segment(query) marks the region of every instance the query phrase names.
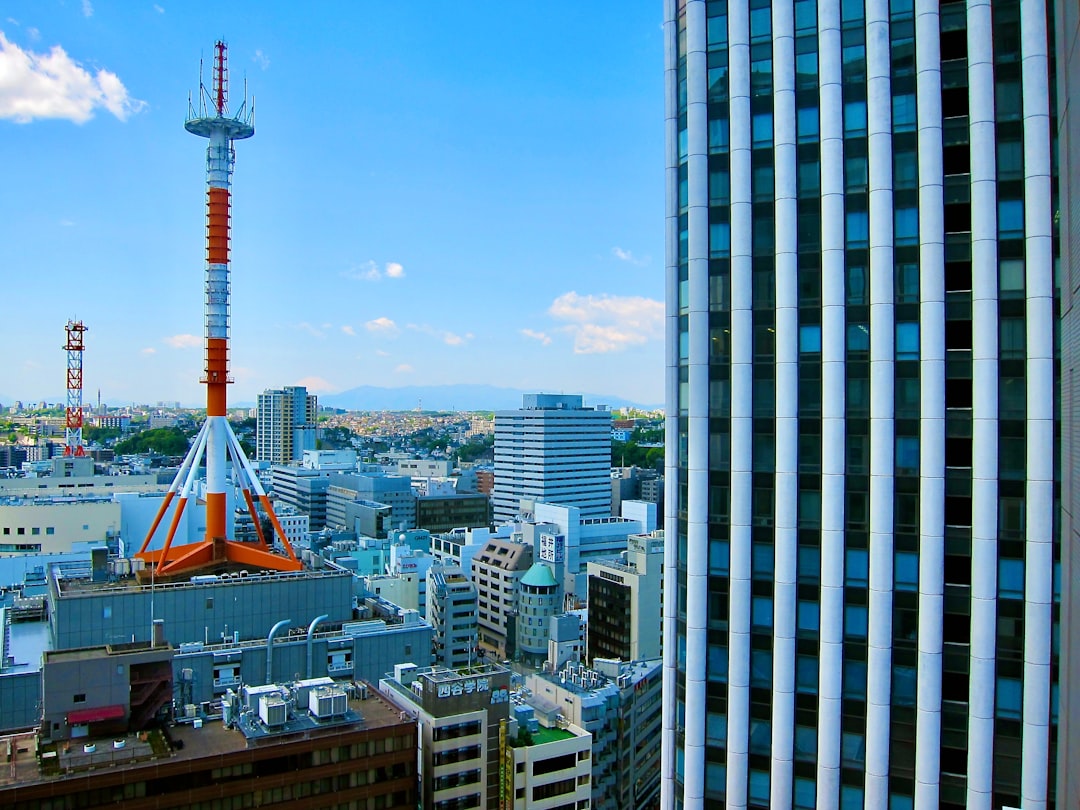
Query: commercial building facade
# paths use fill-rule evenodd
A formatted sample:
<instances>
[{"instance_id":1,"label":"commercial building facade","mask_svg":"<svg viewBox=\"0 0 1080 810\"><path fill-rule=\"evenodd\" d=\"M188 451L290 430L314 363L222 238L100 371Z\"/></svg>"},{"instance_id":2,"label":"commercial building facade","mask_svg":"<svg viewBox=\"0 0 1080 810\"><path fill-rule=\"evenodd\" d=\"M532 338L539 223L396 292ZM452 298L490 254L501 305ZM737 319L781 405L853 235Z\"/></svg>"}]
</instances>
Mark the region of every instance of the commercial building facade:
<instances>
[{"instance_id":1,"label":"commercial building facade","mask_svg":"<svg viewBox=\"0 0 1080 810\"><path fill-rule=\"evenodd\" d=\"M276 464L287 464L301 461L305 450L314 450L316 446L318 405L316 396L309 394L304 386L288 386L278 390L267 390L258 395L257 416L256 459Z\"/></svg>"},{"instance_id":2,"label":"commercial building facade","mask_svg":"<svg viewBox=\"0 0 1080 810\"><path fill-rule=\"evenodd\" d=\"M665 13L667 124L667 443L665 634L664 806L946 808L1052 807L1055 801L1058 711L1061 385L1055 322L1060 299L1055 238L1052 11L1047 0L666 0Z\"/></svg>"},{"instance_id":3,"label":"commercial building facade","mask_svg":"<svg viewBox=\"0 0 1080 810\"><path fill-rule=\"evenodd\" d=\"M523 396L523 409L496 412L494 489L492 498L495 522L512 520L521 510L521 499L580 507L583 518L609 517L611 509L610 465L611 453L610 411L584 406L581 396L546 394L529 394Z\"/></svg>"}]
</instances>

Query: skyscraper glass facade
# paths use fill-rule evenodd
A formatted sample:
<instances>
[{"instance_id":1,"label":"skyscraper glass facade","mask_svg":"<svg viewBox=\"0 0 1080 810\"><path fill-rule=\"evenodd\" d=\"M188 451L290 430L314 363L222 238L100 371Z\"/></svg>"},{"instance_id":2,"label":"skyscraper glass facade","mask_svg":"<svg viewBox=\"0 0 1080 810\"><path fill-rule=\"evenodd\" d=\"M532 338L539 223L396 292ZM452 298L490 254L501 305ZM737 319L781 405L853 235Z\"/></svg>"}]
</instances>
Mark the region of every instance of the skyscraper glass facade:
<instances>
[{"instance_id":1,"label":"skyscraper glass facade","mask_svg":"<svg viewBox=\"0 0 1080 810\"><path fill-rule=\"evenodd\" d=\"M1060 378L1054 58L1053 3L1034 0L665 0L667 168L667 471L665 643L664 806L793 808L1054 807L1060 601Z\"/></svg>"}]
</instances>

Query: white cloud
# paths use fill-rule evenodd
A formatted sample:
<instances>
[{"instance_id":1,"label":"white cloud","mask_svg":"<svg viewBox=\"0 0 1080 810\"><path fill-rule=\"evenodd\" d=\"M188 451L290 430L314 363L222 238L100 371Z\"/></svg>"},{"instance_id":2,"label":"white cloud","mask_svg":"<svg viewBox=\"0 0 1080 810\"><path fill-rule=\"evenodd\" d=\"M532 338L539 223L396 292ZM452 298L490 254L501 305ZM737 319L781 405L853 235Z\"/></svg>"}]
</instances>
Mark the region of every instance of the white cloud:
<instances>
[{"instance_id":1,"label":"white cloud","mask_svg":"<svg viewBox=\"0 0 1080 810\"><path fill-rule=\"evenodd\" d=\"M201 346L203 342L202 338L196 335L188 334L179 334L163 338L163 342L172 347L178 349L194 348Z\"/></svg>"},{"instance_id":2,"label":"white cloud","mask_svg":"<svg viewBox=\"0 0 1080 810\"><path fill-rule=\"evenodd\" d=\"M355 329L350 325L345 325L341 327L341 331L345 334L351 336L355 336L356 334Z\"/></svg>"},{"instance_id":3,"label":"white cloud","mask_svg":"<svg viewBox=\"0 0 1080 810\"><path fill-rule=\"evenodd\" d=\"M81 4L81 8L83 16L87 18L92 17L94 12L92 4L89 0L82 0Z\"/></svg>"},{"instance_id":4,"label":"white cloud","mask_svg":"<svg viewBox=\"0 0 1080 810\"><path fill-rule=\"evenodd\" d=\"M375 353L377 356L387 358L391 356L390 353L383 350L376 350Z\"/></svg>"},{"instance_id":5,"label":"white cloud","mask_svg":"<svg viewBox=\"0 0 1080 810\"><path fill-rule=\"evenodd\" d=\"M391 319L384 316L369 321L365 323L365 328L371 333L392 336L399 334L400 330L396 323Z\"/></svg>"},{"instance_id":6,"label":"white cloud","mask_svg":"<svg viewBox=\"0 0 1080 810\"><path fill-rule=\"evenodd\" d=\"M617 246L612 248L612 254L618 259L635 265L642 266L649 262L649 257L640 258L634 256L630 250L626 250Z\"/></svg>"},{"instance_id":7,"label":"white cloud","mask_svg":"<svg viewBox=\"0 0 1080 810\"><path fill-rule=\"evenodd\" d=\"M153 7L156 12L160 14L164 14L165 13L165 9L161 6L157 4L154 4Z\"/></svg>"},{"instance_id":8,"label":"white cloud","mask_svg":"<svg viewBox=\"0 0 1080 810\"><path fill-rule=\"evenodd\" d=\"M629 346L643 344L652 339L661 338L663 333L664 304L659 301L642 297L579 295L573 291L557 297L548 311L556 319L568 323L561 329L574 335L574 351L579 354L604 353L623 350Z\"/></svg>"},{"instance_id":9,"label":"white cloud","mask_svg":"<svg viewBox=\"0 0 1080 810\"><path fill-rule=\"evenodd\" d=\"M67 219L63 219L58 223L63 227L71 227L75 225L74 221Z\"/></svg>"},{"instance_id":10,"label":"white cloud","mask_svg":"<svg viewBox=\"0 0 1080 810\"><path fill-rule=\"evenodd\" d=\"M407 327L412 330L421 332L432 336L451 346L460 346L473 339L473 333L467 333L461 335L445 330L438 329L427 324L408 324Z\"/></svg>"},{"instance_id":11,"label":"white cloud","mask_svg":"<svg viewBox=\"0 0 1080 810\"><path fill-rule=\"evenodd\" d=\"M117 75L104 69L99 69L93 75L74 60L58 45L46 53L37 53L23 49L12 43L0 31L0 118L12 119L17 123L29 123L35 119L50 118L66 119L81 124L91 119L96 109L103 108L122 121L146 107L145 102L132 98Z\"/></svg>"},{"instance_id":12,"label":"white cloud","mask_svg":"<svg viewBox=\"0 0 1080 810\"><path fill-rule=\"evenodd\" d=\"M525 328L520 330L521 334L527 337L538 341L545 346L550 345L552 341L551 337L543 332Z\"/></svg>"},{"instance_id":13,"label":"white cloud","mask_svg":"<svg viewBox=\"0 0 1080 810\"><path fill-rule=\"evenodd\" d=\"M378 281L384 278L403 278L405 275L404 266L396 262L387 262L381 271L376 262L370 260L362 264L342 272L342 276L349 279L361 281Z\"/></svg>"},{"instance_id":14,"label":"white cloud","mask_svg":"<svg viewBox=\"0 0 1080 810\"><path fill-rule=\"evenodd\" d=\"M329 327L324 324L322 329L307 322L301 322L295 325L296 329L304 331L316 338L322 339L326 337L325 331L322 330Z\"/></svg>"},{"instance_id":15,"label":"white cloud","mask_svg":"<svg viewBox=\"0 0 1080 810\"><path fill-rule=\"evenodd\" d=\"M316 376L307 376L297 381L295 385L302 386L312 393L333 393L339 390L336 386L323 378Z\"/></svg>"},{"instance_id":16,"label":"white cloud","mask_svg":"<svg viewBox=\"0 0 1080 810\"><path fill-rule=\"evenodd\" d=\"M263 71L267 70L270 66L270 59L261 49L257 49L252 59Z\"/></svg>"},{"instance_id":17,"label":"white cloud","mask_svg":"<svg viewBox=\"0 0 1080 810\"><path fill-rule=\"evenodd\" d=\"M394 370L395 373L406 374L414 372L413 366L406 364L399 364Z\"/></svg>"},{"instance_id":18,"label":"white cloud","mask_svg":"<svg viewBox=\"0 0 1080 810\"><path fill-rule=\"evenodd\" d=\"M157 353L156 349L152 347L146 347L141 350L141 354L148 355L152 355Z\"/></svg>"}]
</instances>

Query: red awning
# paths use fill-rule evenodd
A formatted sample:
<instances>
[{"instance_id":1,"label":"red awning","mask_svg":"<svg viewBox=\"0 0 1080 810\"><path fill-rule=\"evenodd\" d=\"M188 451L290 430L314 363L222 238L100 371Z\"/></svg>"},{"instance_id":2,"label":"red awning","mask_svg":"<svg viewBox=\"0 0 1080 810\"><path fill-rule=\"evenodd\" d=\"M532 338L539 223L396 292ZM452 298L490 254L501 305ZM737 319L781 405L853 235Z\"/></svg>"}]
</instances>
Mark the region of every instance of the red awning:
<instances>
[{"instance_id":1,"label":"red awning","mask_svg":"<svg viewBox=\"0 0 1080 810\"><path fill-rule=\"evenodd\" d=\"M67 721L69 725L75 725L121 718L125 715L125 707L122 705L113 705L97 708L87 709L72 711L67 714Z\"/></svg>"}]
</instances>

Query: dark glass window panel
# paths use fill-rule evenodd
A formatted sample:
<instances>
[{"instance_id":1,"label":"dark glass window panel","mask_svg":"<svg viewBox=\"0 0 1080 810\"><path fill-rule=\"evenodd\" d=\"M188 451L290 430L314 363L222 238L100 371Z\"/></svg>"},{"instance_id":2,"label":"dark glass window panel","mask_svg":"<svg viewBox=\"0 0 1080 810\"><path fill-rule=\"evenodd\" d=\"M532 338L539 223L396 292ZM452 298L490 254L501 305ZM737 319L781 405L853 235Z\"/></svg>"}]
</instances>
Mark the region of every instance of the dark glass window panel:
<instances>
[{"instance_id":1,"label":"dark glass window panel","mask_svg":"<svg viewBox=\"0 0 1080 810\"><path fill-rule=\"evenodd\" d=\"M972 408L972 383L971 379L965 378L953 378L951 379L946 379L945 391L946 395L946 408Z\"/></svg>"},{"instance_id":2,"label":"dark glass window panel","mask_svg":"<svg viewBox=\"0 0 1080 810\"><path fill-rule=\"evenodd\" d=\"M948 175L970 174L970 148L968 144L963 143L944 147L943 153L943 161L944 173Z\"/></svg>"},{"instance_id":3,"label":"dark glass window panel","mask_svg":"<svg viewBox=\"0 0 1080 810\"><path fill-rule=\"evenodd\" d=\"M941 96L942 114L943 118L953 118L967 116L969 113L969 95L967 87L942 88Z\"/></svg>"},{"instance_id":4,"label":"dark glass window panel","mask_svg":"<svg viewBox=\"0 0 1080 810\"><path fill-rule=\"evenodd\" d=\"M967 31L962 28L957 30L942 31L941 36L941 60L946 61L956 59L966 59L967 55Z\"/></svg>"},{"instance_id":5,"label":"dark glass window panel","mask_svg":"<svg viewBox=\"0 0 1080 810\"><path fill-rule=\"evenodd\" d=\"M969 438L946 438L945 461L947 467L968 468L972 466L972 440Z\"/></svg>"},{"instance_id":6,"label":"dark glass window panel","mask_svg":"<svg viewBox=\"0 0 1080 810\"><path fill-rule=\"evenodd\" d=\"M944 206L944 228L947 233L955 233L970 232L971 228L971 214L970 203L966 204L949 204Z\"/></svg>"},{"instance_id":7,"label":"dark glass window panel","mask_svg":"<svg viewBox=\"0 0 1080 810\"><path fill-rule=\"evenodd\" d=\"M945 267L945 284L946 290L950 292L962 291L970 291L972 287L972 269L970 261L947 261Z\"/></svg>"},{"instance_id":8,"label":"dark glass window panel","mask_svg":"<svg viewBox=\"0 0 1080 810\"><path fill-rule=\"evenodd\" d=\"M972 346L972 322L969 320L947 320L945 326L945 337L946 349L951 350L971 350Z\"/></svg>"}]
</instances>

